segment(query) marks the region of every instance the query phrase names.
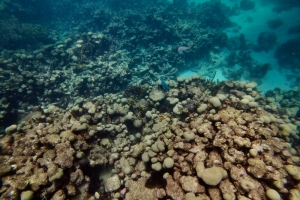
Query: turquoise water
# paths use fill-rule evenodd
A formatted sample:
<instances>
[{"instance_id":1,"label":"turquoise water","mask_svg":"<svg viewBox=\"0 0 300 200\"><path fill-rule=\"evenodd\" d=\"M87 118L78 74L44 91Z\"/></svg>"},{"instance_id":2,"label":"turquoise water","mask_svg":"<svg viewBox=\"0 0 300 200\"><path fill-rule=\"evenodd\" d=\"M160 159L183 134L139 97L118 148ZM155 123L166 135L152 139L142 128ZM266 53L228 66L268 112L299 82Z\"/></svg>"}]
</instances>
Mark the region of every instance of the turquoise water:
<instances>
[{"instance_id":1,"label":"turquoise water","mask_svg":"<svg viewBox=\"0 0 300 200\"><path fill-rule=\"evenodd\" d=\"M263 82L259 85L259 89L264 92L271 90L277 87L287 91L297 84L295 81L298 77L291 75L298 70L296 65L293 70L286 69L278 65L276 58L274 58L274 53L278 45L298 36L294 34L288 34L288 29L292 27L299 26L299 7L292 7L281 12L274 12L275 8L273 8L286 3L280 2L283 4L275 4L271 2L259 1L251 1L255 3L254 9L239 12L239 14L234 16L229 17L238 27L238 31L234 28L225 28L224 30L228 37L238 37L240 33L244 34L247 42L254 44L257 44L257 37L260 32L275 32L277 36L277 41L275 46L267 52L263 51L257 52L251 52L252 57L259 62L266 63L270 63L272 67L261 80ZM285 22L281 26L273 30L267 25L268 20L279 19ZM232 0L233 1L223 1L221 2L231 7L235 6L240 2ZM216 79L223 80L227 79L221 73L217 73ZM194 73L188 74L190 72L183 72L179 76L188 77ZM206 1L192 1L198 3L204 2ZM239 80L246 80L248 79L243 77ZM286 4L292 6L288 1ZM299 55L295 55L295 57L299 57Z\"/></svg>"}]
</instances>

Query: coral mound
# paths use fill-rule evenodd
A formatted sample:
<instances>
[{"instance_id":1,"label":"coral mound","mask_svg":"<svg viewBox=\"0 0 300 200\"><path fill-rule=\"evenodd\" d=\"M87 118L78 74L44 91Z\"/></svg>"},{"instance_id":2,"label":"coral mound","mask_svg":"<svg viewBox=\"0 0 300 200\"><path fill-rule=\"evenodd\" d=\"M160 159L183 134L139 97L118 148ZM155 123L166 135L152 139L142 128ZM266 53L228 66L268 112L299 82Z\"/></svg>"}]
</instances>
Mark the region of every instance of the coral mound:
<instances>
[{"instance_id":1,"label":"coral mound","mask_svg":"<svg viewBox=\"0 0 300 200\"><path fill-rule=\"evenodd\" d=\"M297 126L299 122L294 119L279 115L275 110L270 110L274 102L266 98L257 90L256 85L230 81L213 84L199 78L191 80L179 82L171 86L170 91L166 94L149 86L145 86L148 92L133 102L129 102L120 94L108 94L89 100L77 100L70 108L65 110L54 106L42 107L38 114L30 115L19 124L8 127L6 135L0 139L1 150L0 161L1 159L0 175L2 180L1 199L120 199L136 200L141 199L256 199L299 199L300 191L300 179L299 148L296 143L299 139ZM161 101L166 95L166 99L176 96L177 100L175 105L170 101ZM192 102L194 106L199 105L199 109L191 109L186 105ZM140 102L148 106L141 109ZM172 113L176 106L178 113Z\"/></svg>"}]
</instances>

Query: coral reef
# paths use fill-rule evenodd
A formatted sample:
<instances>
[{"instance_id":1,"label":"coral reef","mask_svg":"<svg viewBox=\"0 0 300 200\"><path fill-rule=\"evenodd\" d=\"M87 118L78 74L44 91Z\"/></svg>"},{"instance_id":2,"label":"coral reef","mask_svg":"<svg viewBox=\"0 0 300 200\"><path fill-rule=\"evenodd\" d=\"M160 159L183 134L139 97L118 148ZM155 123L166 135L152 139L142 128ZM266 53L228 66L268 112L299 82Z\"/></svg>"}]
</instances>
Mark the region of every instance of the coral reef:
<instances>
[{"instance_id":1,"label":"coral reef","mask_svg":"<svg viewBox=\"0 0 300 200\"><path fill-rule=\"evenodd\" d=\"M299 62L300 62L298 57L294 55L298 55L300 53L300 49L299 47L300 41L299 37L297 38L291 39L282 44L278 46L275 52L275 56L277 60L281 67L285 68L289 68L296 71L295 66L298 66Z\"/></svg>"},{"instance_id":2,"label":"coral reef","mask_svg":"<svg viewBox=\"0 0 300 200\"><path fill-rule=\"evenodd\" d=\"M21 23L16 19L13 19L9 20L2 20L0 23L0 33L2 36L0 40L0 45L2 48L9 49L16 49L23 48L29 46L36 46L42 44L48 44L53 42L53 40L48 33L49 31L44 27L40 25L25 23Z\"/></svg>"},{"instance_id":3,"label":"coral reef","mask_svg":"<svg viewBox=\"0 0 300 200\"><path fill-rule=\"evenodd\" d=\"M230 16L237 14L237 7L230 7L219 1L208 1L196 4L184 0L171 3L167 1L155 0L152 5L145 0L137 1L127 0L121 3L117 1L107 1L103 2L89 1L83 6L79 2L71 3L67 1L59 2L40 2L34 1L28 4L18 0L14 3L8 0L2 2L5 16L1 22L0 30L2 37L0 63L0 77L6 80L1 85L0 96L0 125L2 129L21 120L30 111L35 111L38 107L51 104L58 105L62 108L69 108L74 101L80 98L93 98L106 93L119 92L135 87L145 84L156 85L159 80L174 80L180 72L186 69L191 69L201 76L215 77L216 69L221 69L226 78L236 80L243 77L250 80L254 80L259 83L270 67L264 63L259 63L249 54L254 44L249 44L242 33L237 37L230 38L223 32L224 28L237 28L237 25L230 21ZM267 33L258 36L257 50L266 51L270 49L274 43L274 35ZM187 46L188 50L181 54L177 51L179 46ZM229 55L224 55L220 53L223 47L230 49ZM53 8L68 6L68 12ZM140 100L128 97L133 105ZM253 1L242 1L241 4L249 4ZM44 13L50 14L45 22ZM239 70L234 69L235 65L240 66ZM36 12L32 12L31 8L35 8ZM278 57L286 55L278 53ZM14 17L10 16L12 12Z\"/></svg>"},{"instance_id":4,"label":"coral reef","mask_svg":"<svg viewBox=\"0 0 300 200\"><path fill-rule=\"evenodd\" d=\"M213 87L218 90L212 93L205 79L196 76L191 79L179 79L179 81L169 81L170 90L166 93L148 85L143 85L145 93L138 97L141 105L147 104L144 112L137 112L135 106L128 106L128 102L121 93L98 96L90 100L79 99L67 109L62 109L55 106L44 106L21 122L6 128L6 135L0 139L1 151L0 159L2 164L0 174L2 180L1 199L131 199L263 199L297 199L299 195L299 141L297 126L300 121L280 115L276 111L274 98L266 98L257 88L257 84L253 82L237 82L231 81L216 83ZM133 96L137 88L126 91ZM178 98L176 103L171 103L174 97Z\"/></svg>"},{"instance_id":5,"label":"coral reef","mask_svg":"<svg viewBox=\"0 0 300 200\"><path fill-rule=\"evenodd\" d=\"M269 28L274 29L276 29L283 25L285 23L280 19L273 19L275 20L270 20L266 23L268 24Z\"/></svg>"},{"instance_id":6,"label":"coral reef","mask_svg":"<svg viewBox=\"0 0 300 200\"><path fill-rule=\"evenodd\" d=\"M83 24L79 24L72 34L66 34L62 36L54 32L48 33L47 28L39 24L33 24L22 21L21 18L2 20L3 42L8 42L11 50L7 50L5 44L1 45L4 49L1 53L0 62L1 69L0 74L6 81L1 83L1 88L7 88L0 91L1 97L1 112L0 119L2 128L23 118L26 112L39 105L58 104L65 108L69 106L69 102L74 101L80 97L85 98L90 98L110 92L119 92L127 88L147 83L153 85L160 79L168 80L176 78L178 71L191 62L196 62L216 46L221 47L226 45L227 37L225 33L212 29L205 29L193 20L186 24L186 17L181 15L176 9L170 9L170 5L157 0L160 10L156 5L147 4L144 0L133 5L126 1L120 7L126 8L130 6L131 10L114 13L108 4L109 9L87 11L94 5L92 3L83 8L75 18L85 18L88 11L92 18ZM204 4L199 11L194 4L193 15L203 21L207 19L201 17L204 12L209 13L213 10L222 10L226 5L215 3ZM225 11L221 11L220 16L214 11L214 23L208 22L200 22L204 25L223 26ZM178 45L186 43L190 38L191 50L183 56L176 52ZM154 13L144 15L139 9L153 9ZM16 28L22 32L14 41ZM27 12L29 8L21 2L18 2ZM33 2L33 6L42 7L42 3ZM71 7L78 10L80 5L76 3ZM18 46L13 44L30 46L29 49ZM85 31L93 28L97 31ZM19 119L11 123L10 119ZM178 16L176 19L169 16ZM59 13L54 17L60 17Z\"/></svg>"},{"instance_id":7,"label":"coral reef","mask_svg":"<svg viewBox=\"0 0 300 200\"><path fill-rule=\"evenodd\" d=\"M199 3L191 3L186 0L163 1L153 0L96 1L42 1L0 0L0 51L0 88L0 200L33 199L106 200L175 199L195 200L200 199L300 199L299 129L300 121L300 92L297 86L287 92L276 89L263 94L257 88L263 78L272 67L270 63L260 63L251 55L252 51L271 51L277 41L276 33L267 31L261 32L257 37L257 43L250 42L241 31L242 27L231 20L230 16L239 15L239 11L252 10L259 5L249 0L243 0L230 7L220 1L207 1ZM288 68L297 71L299 48L299 38L293 38L277 47L275 55L281 68ZM284 23L279 19L267 21L271 29L278 29ZM197 74L188 78L178 77L186 68ZM217 71L221 71L229 81L215 81ZM289 28L289 34L298 34L299 26ZM246 82L234 81L242 78L250 80ZM295 72L291 77L300 80ZM246 20L249 24L253 19L249 16ZM177 51L181 47L185 47L186 51ZM281 0L276 0L277 5L282 5ZM281 10L290 9L289 4ZM293 0L291 5L299 6ZM233 32L227 35L223 30Z\"/></svg>"},{"instance_id":8,"label":"coral reef","mask_svg":"<svg viewBox=\"0 0 300 200\"><path fill-rule=\"evenodd\" d=\"M258 35L257 39L257 43L255 47L254 48L255 51L266 51L266 52L270 50L270 49L274 47L277 41L277 35L273 32L262 32Z\"/></svg>"}]
</instances>

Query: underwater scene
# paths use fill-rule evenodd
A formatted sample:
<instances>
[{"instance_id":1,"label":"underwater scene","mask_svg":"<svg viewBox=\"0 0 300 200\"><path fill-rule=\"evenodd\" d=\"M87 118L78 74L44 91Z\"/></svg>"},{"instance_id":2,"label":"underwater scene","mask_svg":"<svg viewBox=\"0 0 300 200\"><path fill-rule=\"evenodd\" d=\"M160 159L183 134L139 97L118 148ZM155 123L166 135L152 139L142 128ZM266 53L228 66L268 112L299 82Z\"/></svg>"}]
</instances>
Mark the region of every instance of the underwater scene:
<instances>
[{"instance_id":1,"label":"underwater scene","mask_svg":"<svg viewBox=\"0 0 300 200\"><path fill-rule=\"evenodd\" d=\"M0 200L300 200L300 34L300 0L43 0L0 0Z\"/></svg>"}]
</instances>

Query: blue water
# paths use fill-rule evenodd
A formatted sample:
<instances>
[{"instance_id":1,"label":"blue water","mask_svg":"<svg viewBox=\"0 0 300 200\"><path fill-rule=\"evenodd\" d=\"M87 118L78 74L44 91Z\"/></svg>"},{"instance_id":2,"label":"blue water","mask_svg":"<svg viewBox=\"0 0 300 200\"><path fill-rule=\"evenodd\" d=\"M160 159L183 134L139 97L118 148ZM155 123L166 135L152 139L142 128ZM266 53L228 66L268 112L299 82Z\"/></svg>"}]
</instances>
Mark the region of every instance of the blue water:
<instances>
[{"instance_id":1,"label":"blue water","mask_svg":"<svg viewBox=\"0 0 300 200\"><path fill-rule=\"evenodd\" d=\"M288 90L298 84L294 81L298 78L294 73L299 71L299 65L292 67L292 70L288 69L284 66L279 65L274 55L276 48L282 43L299 36L299 32L296 34L288 34L288 30L292 27L299 26L300 19L298 7L294 7L290 4L283 1L268 2L257 0L253 1L255 5L254 9L239 12L239 14L229 17L238 27L238 31L232 27L224 29L228 37L238 37L240 33L243 33L247 42L252 43L253 45L257 44L257 38L260 32L275 32L277 37L276 45L267 51L262 51L258 52L252 51L251 54L254 59L258 62L265 63L270 63L272 67L261 80L262 82L258 87L261 91L266 92L275 88L280 88L284 90ZM273 31L267 24L267 20L280 19L284 23ZM184 70L178 75L182 77L190 77L196 74L194 71ZM222 80L227 80L227 78L223 76L221 67L217 67L217 73L215 79ZM221 2L227 5L233 7L239 3L239 1L223 1ZM286 5L288 9L281 12L276 12L275 10L282 5ZM248 80L246 77L242 77L238 80ZM206 1L192 1L190 2L201 3ZM200 72L198 75L207 75ZM293 56L300 58L298 54ZM292 1L298 6L299 3ZM224 49L225 54L228 52ZM208 75L207 78L211 78Z\"/></svg>"}]
</instances>

